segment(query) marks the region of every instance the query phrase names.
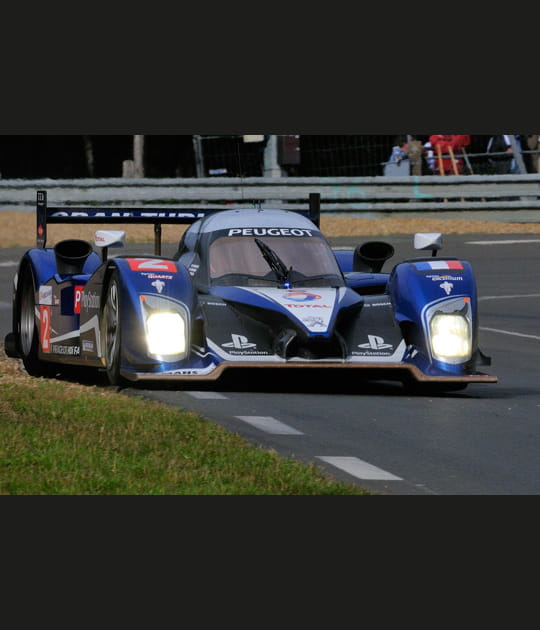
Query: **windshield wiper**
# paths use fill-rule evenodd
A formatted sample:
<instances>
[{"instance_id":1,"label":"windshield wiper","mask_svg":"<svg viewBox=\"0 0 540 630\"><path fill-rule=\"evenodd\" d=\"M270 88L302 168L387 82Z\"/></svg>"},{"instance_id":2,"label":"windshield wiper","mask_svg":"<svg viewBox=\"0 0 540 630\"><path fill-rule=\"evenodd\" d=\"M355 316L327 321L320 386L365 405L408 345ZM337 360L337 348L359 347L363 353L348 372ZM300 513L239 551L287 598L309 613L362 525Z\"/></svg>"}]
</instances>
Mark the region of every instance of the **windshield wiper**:
<instances>
[{"instance_id":1,"label":"windshield wiper","mask_svg":"<svg viewBox=\"0 0 540 630\"><path fill-rule=\"evenodd\" d=\"M284 285L286 288L290 288L290 275L292 271L292 266L288 269L284 263L274 251L266 243L255 237L255 241L261 252L263 257L270 267L272 271L274 271L280 283Z\"/></svg>"}]
</instances>

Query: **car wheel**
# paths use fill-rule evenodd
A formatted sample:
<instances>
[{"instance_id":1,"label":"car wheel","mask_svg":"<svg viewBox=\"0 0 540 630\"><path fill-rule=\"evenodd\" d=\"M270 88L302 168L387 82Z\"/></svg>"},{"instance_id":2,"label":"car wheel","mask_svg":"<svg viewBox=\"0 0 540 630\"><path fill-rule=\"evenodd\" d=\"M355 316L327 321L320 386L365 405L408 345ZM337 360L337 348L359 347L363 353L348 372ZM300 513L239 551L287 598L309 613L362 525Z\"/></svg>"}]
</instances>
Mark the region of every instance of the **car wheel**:
<instances>
[{"instance_id":1,"label":"car wheel","mask_svg":"<svg viewBox=\"0 0 540 630\"><path fill-rule=\"evenodd\" d=\"M36 316L35 291L33 275L30 267L27 263L23 268L19 277L16 302L18 318L17 325L17 334L20 353L24 367L29 375L39 377L53 377L59 372L59 366L38 359L39 345L39 332L36 323Z\"/></svg>"},{"instance_id":2,"label":"car wheel","mask_svg":"<svg viewBox=\"0 0 540 630\"><path fill-rule=\"evenodd\" d=\"M122 384L123 380L120 374L121 340L121 330L120 307L118 275L115 270L111 275L107 286L106 297L102 312L102 325L101 325L103 345L103 355L105 359L105 366L108 379L110 384L117 386Z\"/></svg>"}]
</instances>

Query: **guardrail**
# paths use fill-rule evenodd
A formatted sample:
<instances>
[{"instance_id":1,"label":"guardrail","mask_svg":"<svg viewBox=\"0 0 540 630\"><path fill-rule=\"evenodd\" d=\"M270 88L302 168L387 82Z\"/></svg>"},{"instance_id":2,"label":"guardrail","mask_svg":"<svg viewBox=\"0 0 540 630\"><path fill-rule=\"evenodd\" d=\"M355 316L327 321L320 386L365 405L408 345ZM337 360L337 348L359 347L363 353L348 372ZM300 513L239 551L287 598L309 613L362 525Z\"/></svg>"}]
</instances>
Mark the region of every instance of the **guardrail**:
<instances>
[{"instance_id":1,"label":"guardrail","mask_svg":"<svg viewBox=\"0 0 540 630\"><path fill-rule=\"evenodd\" d=\"M517 175L418 176L391 177L283 178L188 178L130 179L126 178L50 180L0 180L0 209L35 209L36 190L46 190L51 203L70 205L115 205L152 204L174 208L193 207L201 204L208 208L223 208L224 204L236 207L253 207L254 203L277 206L285 209L308 203L310 193L321 194L321 213L425 212L444 211L531 210L540 209L540 175L533 174Z\"/></svg>"}]
</instances>

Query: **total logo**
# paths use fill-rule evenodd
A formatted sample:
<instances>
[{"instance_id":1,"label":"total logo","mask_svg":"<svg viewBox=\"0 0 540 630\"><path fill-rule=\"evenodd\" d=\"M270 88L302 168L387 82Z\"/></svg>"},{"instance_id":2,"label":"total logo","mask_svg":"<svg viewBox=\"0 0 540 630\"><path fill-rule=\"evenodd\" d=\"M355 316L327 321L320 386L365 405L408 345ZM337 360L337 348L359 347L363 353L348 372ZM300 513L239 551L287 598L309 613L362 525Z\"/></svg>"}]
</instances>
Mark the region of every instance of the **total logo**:
<instances>
[{"instance_id":1,"label":"total logo","mask_svg":"<svg viewBox=\"0 0 540 630\"><path fill-rule=\"evenodd\" d=\"M255 348L257 344L249 342L248 338L242 335L232 334L232 342L227 342L229 343L222 344L222 347L227 348L231 348L237 350L245 350Z\"/></svg>"},{"instance_id":2,"label":"total logo","mask_svg":"<svg viewBox=\"0 0 540 630\"><path fill-rule=\"evenodd\" d=\"M393 347L392 344L385 343L384 338L377 336L372 335L368 335L368 343L364 344L359 344L359 348L370 350L378 351L391 349Z\"/></svg>"},{"instance_id":3,"label":"total logo","mask_svg":"<svg viewBox=\"0 0 540 630\"><path fill-rule=\"evenodd\" d=\"M293 301L298 302L308 302L322 299L321 296L316 294L310 293L306 291L297 290L293 290L284 294L283 297L284 299Z\"/></svg>"}]
</instances>

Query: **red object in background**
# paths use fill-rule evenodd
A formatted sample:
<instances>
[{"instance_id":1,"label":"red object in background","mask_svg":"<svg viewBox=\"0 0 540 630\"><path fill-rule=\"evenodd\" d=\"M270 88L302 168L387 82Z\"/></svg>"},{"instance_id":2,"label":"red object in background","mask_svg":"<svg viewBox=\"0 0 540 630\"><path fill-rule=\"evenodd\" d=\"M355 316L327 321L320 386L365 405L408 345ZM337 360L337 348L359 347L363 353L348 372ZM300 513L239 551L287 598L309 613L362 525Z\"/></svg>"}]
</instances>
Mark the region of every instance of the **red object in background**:
<instances>
[{"instance_id":1,"label":"red object in background","mask_svg":"<svg viewBox=\"0 0 540 630\"><path fill-rule=\"evenodd\" d=\"M464 168L464 160L458 156L463 148L471 144L471 135L456 135L436 134L430 136L429 140L436 154L438 153L438 146L442 155L448 155L450 147L456 155L456 163L458 174L463 174ZM442 167L445 175L450 175L455 174L451 158L442 157ZM436 167L439 168L438 162Z\"/></svg>"}]
</instances>

